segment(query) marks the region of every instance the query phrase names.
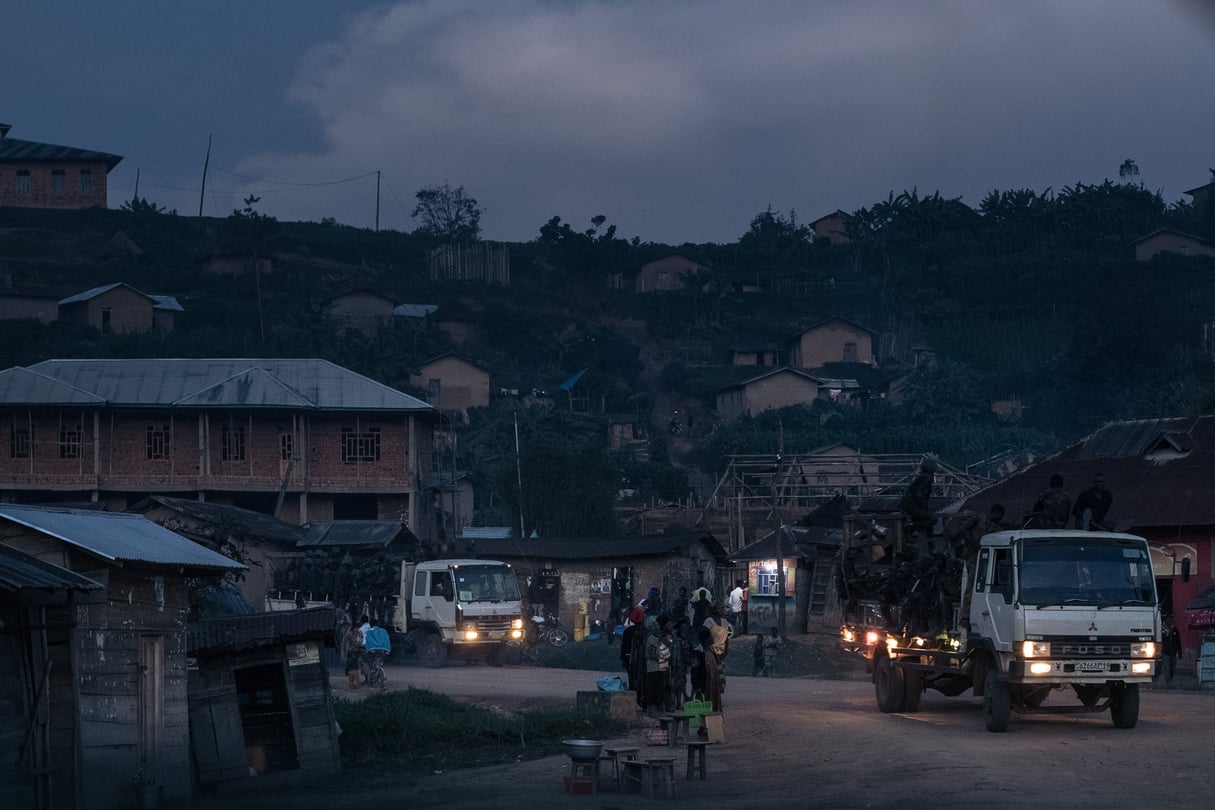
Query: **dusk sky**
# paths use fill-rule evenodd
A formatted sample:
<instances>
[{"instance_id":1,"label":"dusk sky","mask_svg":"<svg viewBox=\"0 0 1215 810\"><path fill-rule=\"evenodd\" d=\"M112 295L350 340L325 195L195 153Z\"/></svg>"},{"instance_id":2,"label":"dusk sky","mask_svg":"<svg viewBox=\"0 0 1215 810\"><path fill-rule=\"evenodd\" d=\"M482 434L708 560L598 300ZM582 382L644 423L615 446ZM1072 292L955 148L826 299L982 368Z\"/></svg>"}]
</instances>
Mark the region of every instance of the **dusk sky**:
<instances>
[{"instance_id":1,"label":"dusk sky","mask_svg":"<svg viewBox=\"0 0 1215 810\"><path fill-rule=\"evenodd\" d=\"M213 141L203 213L226 217L250 193L261 197L257 210L285 220L333 218L348 225L374 226L377 170L382 172L380 227L413 231L414 192L429 185L461 186L481 205L484 238L528 242L553 215L581 230L600 213L625 237L670 244L738 241L754 216L770 207L807 223L838 208L851 211L913 187L976 205L991 189L1046 189L1118 178L1119 165L1129 157L1140 167L1139 181L1171 202L1210 180L1215 163L1215 15L1209 0L705 0L451 0L384 3L359 0L104 0L4 0L0 64L8 78L0 120L12 126L11 137L113 152L125 158L108 178L111 208L131 198L139 170L139 195L184 215L197 215L208 135Z\"/></svg>"}]
</instances>

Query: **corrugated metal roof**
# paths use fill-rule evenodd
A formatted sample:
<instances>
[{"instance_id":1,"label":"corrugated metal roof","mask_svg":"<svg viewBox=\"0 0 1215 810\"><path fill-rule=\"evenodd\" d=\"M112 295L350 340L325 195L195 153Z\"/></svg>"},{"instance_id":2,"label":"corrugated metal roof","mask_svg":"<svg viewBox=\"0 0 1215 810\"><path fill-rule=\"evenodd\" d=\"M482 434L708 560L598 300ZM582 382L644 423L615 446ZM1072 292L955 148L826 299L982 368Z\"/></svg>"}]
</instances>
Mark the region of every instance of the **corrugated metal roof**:
<instances>
[{"instance_id":1,"label":"corrugated metal roof","mask_svg":"<svg viewBox=\"0 0 1215 810\"><path fill-rule=\"evenodd\" d=\"M401 317L412 318L425 318L437 311L438 305L414 304L400 304L393 309L393 315Z\"/></svg>"},{"instance_id":2,"label":"corrugated metal roof","mask_svg":"<svg viewBox=\"0 0 1215 810\"><path fill-rule=\"evenodd\" d=\"M966 500L962 508L985 513L992 503L1004 504L1010 524L1029 513L1039 494L1048 487L1050 476L1058 474L1064 477L1064 489L1074 502L1077 495L1090 486L1097 473L1101 473L1113 498L1106 522L1114 526L1125 524L1137 530L1152 528L1215 525L1215 415L1190 418L1155 419L1110 423L1083 441L980 490Z\"/></svg>"},{"instance_id":3,"label":"corrugated metal roof","mask_svg":"<svg viewBox=\"0 0 1215 810\"><path fill-rule=\"evenodd\" d=\"M83 292L67 297L59 301L59 305L67 305L87 301L119 287L126 287L140 295L145 295L129 285L122 282L117 282L92 288Z\"/></svg>"},{"instance_id":4,"label":"corrugated metal roof","mask_svg":"<svg viewBox=\"0 0 1215 810\"><path fill-rule=\"evenodd\" d=\"M4 545L0 545L0 589L15 591L31 589L46 590L95 590L103 587L100 583L67 569L45 562Z\"/></svg>"},{"instance_id":5,"label":"corrugated metal roof","mask_svg":"<svg viewBox=\"0 0 1215 810\"><path fill-rule=\"evenodd\" d=\"M820 527L783 526L780 532L774 531L730 556L735 560L749 560L772 559L782 550L785 557L812 559L817 555L818 546L830 546L832 554L835 548L842 544L843 536L842 528L832 529ZM783 548L779 548L778 540L783 544Z\"/></svg>"},{"instance_id":6,"label":"corrugated metal roof","mask_svg":"<svg viewBox=\"0 0 1215 810\"><path fill-rule=\"evenodd\" d=\"M104 398L85 390L62 382L54 378L20 367L15 367L0 372L0 404L25 404L91 406L101 406L105 404Z\"/></svg>"},{"instance_id":7,"label":"corrugated metal roof","mask_svg":"<svg viewBox=\"0 0 1215 810\"><path fill-rule=\"evenodd\" d=\"M98 151L10 138L5 135L0 137L0 161L13 162L75 162L104 163L109 171L122 160L121 156Z\"/></svg>"},{"instance_id":8,"label":"corrugated metal roof","mask_svg":"<svg viewBox=\"0 0 1215 810\"><path fill-rule=\"evenodd\" d=\"M352 520L313 523L309 528L305 537L298 543L299 547L341 547L345 548L364 547L385 548L398 540L410 545L418 542L416 537L404 524L394 521Z\"/></svg>"},{"instance_id":9,"label":"corrugated metal roof","mask_svg":"<svg viewBox=\"0 0 1215 810\"><path fill-rule=\"evenodd\" d=\"M75 509L0 504L0 518L4 518L70 544L104 559L120 562L133 562L218 570L241 570L245 566L162 527L138 514L105 512Z\"/></svg>"},{"instance_id":10,"label":"corrugated metal roof","mask_svg":"<svg viewBox=\"0 0 1215 810\"><path fill-rule=\"evenodd\" d=\"M97 404L126 407L187 408L269 408L361 411L434 412L429 404L330 362L318 359L154 359L48 360L25 369L18 367L0 372L0 405Z\"/></svg>"},{"instance_id":11,"label":"corrugated metal roof","mask_svg":"<svg viewBox=\"0 0 1215 810\"><path fill-rule=\"evenodd\" d=\"M184 308L180 304L175 296L169 295L148 294L148 297L152 299L154 303L152 308L162 310L169 311L184 312Z\"/></svg>"},{"instance_id":12,"label":"corrugated metal roof","mask_svg":"<svg viewBox=\"0 0 1215 810\"><path fill-rule=\"evenodd\" d=\"M218 618L192 622L187 625L187 648L191 654L246 649L317 636L334 636L336 620L335 611L331 608L314 608L302 610L260 613L243 616Z\"/></svg>"},{"instance_id":13,"label":"corrugated metal roof","mask_svg":"<svg viewBox=\"0 0 1215 810\"><path fill-rule=\"evenodd\" d=\"M266 514L237 507L176 497L154 495L135 507L135 511L144 511L143 506L147 504L158 504L185 516L204 523L229 525L261 538L277 541L294 548L307 534L305 529L297 525L285 522Z\"/></svg>"},{"instance_id":14,"label":"corrugated metal roof","mask_svg":"<svg viewBox=\"0 0 1215 810\"><path fill-rule=\"evenodd\" d=\"M507 539L511 537L514 529L508 525L503 527L464 527L461 531L461 536L465 539Z\"/></svg>"}]
</instances>

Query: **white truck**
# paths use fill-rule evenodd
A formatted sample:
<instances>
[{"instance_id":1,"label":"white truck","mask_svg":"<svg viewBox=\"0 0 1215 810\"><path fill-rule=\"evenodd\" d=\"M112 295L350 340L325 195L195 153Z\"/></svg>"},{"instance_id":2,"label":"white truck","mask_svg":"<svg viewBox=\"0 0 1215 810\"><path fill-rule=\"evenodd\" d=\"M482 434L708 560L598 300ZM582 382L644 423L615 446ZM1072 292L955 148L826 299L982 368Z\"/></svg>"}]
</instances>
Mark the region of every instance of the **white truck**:
<instances>
[{"instance_id":1,"label":"white truck","mask_svg":"<svg viewBox=\"0 0 1215 810\"><path fill-rule=\"evenodd\" d=\"M501 662L506 644L522 642L524 631L521 599L516 574L508 563L465 558L402 564L399 596L393 616L393 631L403 636L407 647L415 647L422 662L429 667L442 667L450 656L479 657L494 663Z\"/></svg>"},{"instance_id":2,"label":"white truck","mask_svg":"<svg viewBox=\"0 0 1215 810\"><path fill-rule=\"evenodd\" d=\"M1139 685L1151 681L1159 664L1161 623L1148 545L1143 538L1121 533L1055 530L1011 530L982 536L973 573L965 570L961 586L969 590L969 616L960 616L949 587L929 581L949 569L942 563L912 566L914 582L910 587L876 587L874 599L852 599L852 620L847 609L841 635L844 646L868 656L878 708L884 712L917 712L926 688L954 697L970 689L981 699L985 727L994 733L1007 730L1011 714L1094 712L1109 710L1116 728L1134 728L1139 716ZM1068 702L1046 700L1054 692L1066 692ZM882 578L870 565L863 574L875 582Z\"/></svg>"}]
</instances>

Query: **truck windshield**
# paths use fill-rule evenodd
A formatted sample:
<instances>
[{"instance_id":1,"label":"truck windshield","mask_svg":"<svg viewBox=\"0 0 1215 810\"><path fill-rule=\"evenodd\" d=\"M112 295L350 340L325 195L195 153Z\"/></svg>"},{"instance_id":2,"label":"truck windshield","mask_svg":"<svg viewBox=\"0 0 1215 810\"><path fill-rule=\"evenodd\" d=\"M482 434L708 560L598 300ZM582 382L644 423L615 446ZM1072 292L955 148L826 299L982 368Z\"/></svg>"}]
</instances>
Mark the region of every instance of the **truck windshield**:
<instances>
[{"instance_id":1,"label":"truck windshield","mask_svg":"<svg viewBox=\"0 0 1215 810\"><path fill-rule=\"evenodd\" d=\"M460 602L490 602L517 601L520 597L517 580L512 569L501 566L470 566L462 565L454 570L458 597Z\"/></svg>"},{"instance_id":2,"label":"truck windshield","mask_svg":"<svg viewBox=\"0 0 1215 810\"><path fill-rule=\"evenodd\" d=\"M1023 604L1040 606L1077 604L1104 607L1123 605L1156 605L1156 598L1152 568L1146 547L1130 541L1077 538L1045 538L1025 541L1021 545L1020 576L1020 600Z\"/></svg>"}]
</instances>

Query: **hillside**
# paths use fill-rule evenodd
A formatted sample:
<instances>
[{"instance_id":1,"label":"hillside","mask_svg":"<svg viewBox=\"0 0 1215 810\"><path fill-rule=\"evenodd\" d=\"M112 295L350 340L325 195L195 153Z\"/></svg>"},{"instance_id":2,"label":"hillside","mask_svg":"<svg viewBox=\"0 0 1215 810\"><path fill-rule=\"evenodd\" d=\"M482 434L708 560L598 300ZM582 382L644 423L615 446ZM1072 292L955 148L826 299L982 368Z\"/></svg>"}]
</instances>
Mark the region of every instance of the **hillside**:
<instances>
[{"instance_id":1,"label":"hillside","mask_svg":"<svg viewBox=\"0 0 1215 810\"><path fill-rule=\"evenodd\" d=\"M848 244L834 244L779 213L763 212L735 243L670 246L615 240L612 229L578 231L553 218L532 242L511 245L508 284L432 278L427 255L442 242L416 234L368 231L325 223L280 223L249 208L224 219L181 217L139 205L136 210L60 212L0 208L0 277L8 290L51 290L67 295L120 280L148 293L174 295L184 307L173 332L162 335L109 335L66 324L0 320L0 359L5 367L65 356L319 356L407 391L410 371L426 359L453 350L491 371L493 389L556 391L562 382L585 369L580 385L594 413L632 414L650 439L648 466L612 458L604 475L640 479L651 496L678 497L688 471L714 475L726 453L803 452L843 440L875 452L935 452L960 467L1012 448L1048 452L1112 419L1196 414L1212 408L1212 325L1215 321L1215 259L1162 254L1147 263L1135 262L1131 242L1156 228L1170 226L1209 236L1211 216L1182 204L1168 205L1141 187L1077 185L1055 195L994 191L977 212L951 200L906 193L850 214ZM778 345L800 330L829 316L841 316L875 331L878 368L835 368L831 376L858 378L874 393L902 377L902 405L876 397L859 405L785 409L723 425L714 416L715 389L753 371L728 366L729 350L740 343ZM495 408L514 409L503 400L473 420L461 444L461 466L501 495L483 503L486 519L516 507L502 483L507 427ZM326 300L364 289L403 303L439 305L428 324L395 322L371 337L343 327L325 315ZM669 293L633 293L631 280L643 263L677 253L702 266ZM602 432L572 422L559 397L522 425L569 449ZM266 272L226 274L207 271L225 262L265 261ZM1020 401L1020 420L1003 421L990 412L993 400ZM667 436L666 422L677 409L688 425L684 436ZM468 339L458 345L438 321L459 322ZM937 362L913 367L915 349L932 348Z\"/></svg>"}]
</instances>

